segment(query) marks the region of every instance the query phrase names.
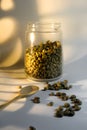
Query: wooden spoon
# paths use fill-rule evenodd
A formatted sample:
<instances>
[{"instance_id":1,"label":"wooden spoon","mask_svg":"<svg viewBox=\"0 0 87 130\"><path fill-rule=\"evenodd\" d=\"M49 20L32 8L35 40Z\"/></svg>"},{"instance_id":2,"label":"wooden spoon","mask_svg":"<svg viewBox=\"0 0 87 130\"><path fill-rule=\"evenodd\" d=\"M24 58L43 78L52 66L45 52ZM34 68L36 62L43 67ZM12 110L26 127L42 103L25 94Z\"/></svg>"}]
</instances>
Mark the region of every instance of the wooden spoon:
<instances>
[{"instance_id":1,"label":"wooden spoon","mask_svg":"<svg viewBox=\"0 0 87 130\"><path fill-rule=\"evenodd\" d=\"M18 95L12 99L5 103L0 105L0 110L2 110L6 107L11 103L17 100L18 99L32 95L38 91L39 89L39 87L35 86L27 86L22 88L20 89L22 90L20 90Z\"/></svg>"}]
</instances>

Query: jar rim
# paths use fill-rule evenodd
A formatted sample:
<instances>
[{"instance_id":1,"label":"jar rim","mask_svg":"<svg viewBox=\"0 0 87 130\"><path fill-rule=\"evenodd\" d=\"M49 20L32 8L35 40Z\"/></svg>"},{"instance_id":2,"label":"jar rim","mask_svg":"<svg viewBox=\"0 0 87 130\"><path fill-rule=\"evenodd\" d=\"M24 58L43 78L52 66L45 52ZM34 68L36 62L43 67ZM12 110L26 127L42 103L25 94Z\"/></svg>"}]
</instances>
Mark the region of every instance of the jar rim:
<instances>
[{"instance_id":1,"label":"jar rim","mask_svg":"<svg viewBox=\"0 0 87 130\"><path fill-rule=\"evenodd\" d=\"M61 23L59 22L54 22L56 21L50 22L45 22L41 21L43 22L28 22L27 26L28 24L28 26L31 25L31 26L34 25L52 25L52 24L56 25L61 26Z\"/></svg>"},{"instance_id":2,"label":"jar rim","mask_svg":"<svg viewBox=\"0 0 87 130\"><path fill-rule=\"evenodd\" d=\"M46 32L45 31L50 29L50 27L55 29L54 30L54 31L58 31L61 26L61 23L57 22L53 21L55 22L51 21L53 22L29 22L27 25L27 29L33 32L37 31L40 32L41 32L41 31L41 27L42 28L45 30L43 31L42 32Z\"/></svg>"}]
</instances>

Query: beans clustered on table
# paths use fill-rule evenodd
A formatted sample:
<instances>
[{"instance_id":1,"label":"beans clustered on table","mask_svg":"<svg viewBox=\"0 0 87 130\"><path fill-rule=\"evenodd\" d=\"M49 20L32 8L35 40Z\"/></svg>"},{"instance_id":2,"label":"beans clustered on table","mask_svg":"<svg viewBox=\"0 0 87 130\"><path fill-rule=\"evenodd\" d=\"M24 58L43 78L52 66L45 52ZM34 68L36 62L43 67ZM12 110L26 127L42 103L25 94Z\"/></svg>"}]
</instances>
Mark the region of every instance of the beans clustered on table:
<instances>
[{"instance_id":1,"label":"beans clustered on table","mask_svg":"<svg viewBox=\"0 0 87 130\"><path fill-rule=\"evenodd\" d=\"M68 90L72 88L72 87L73 86L68 84L68 80L62 80L64 81L59 81L53 84L49 84L47 81L46 86L41 90L45 92L45 91L50 90L49 96L55 96L59 99L65 103L63 105L59 105L54 111L54 117L58 118L67 117L65 116L70 117L71 117L75 115L76 111L79 111L81 109L82 101L79 99L78 99L76 95L72 94L73 95L68 95L64 92L60 92L60 90ZM32 102L37 104L41 102L40 99L40 97L36 96L38 97L33 97L35 98L31 99ZM55 102L51 101L46 104L48 107L52 107L53 106ZM31 127L30 125L29 130L36 130L36 128L32 126ZM55 91L57 92L54 92ZM70 102L67 102L68 101Z\"/></svg>"},{"instance_id":2,"label":"beans clustered on table","mask_svg":"<svg viewBox=\"0 0 87 130\"><path fill-rule=\"evenodd\" d=\"M77 95L73 95L75 94L69 96L69 94L68 96L65 92L61 92L58 90L68 90L72 88L72 87L73 86L68 84L68 80L63 80L65 81L59 81L53 84L51 84L47 83L47 84L43 89L42 91L51 90L51 92L50 91L49 96L55 96L62 101L66 102L64 104L57 107L54 111L54 117L60 117L58 118L65 116L66 116L70 117L75 115L75 112L80 110L81 109L82 101L75 96ZM36 98L32 99L32 102L35 103L40 103L40 97L34 97ZM46 104L47 106L51 106L51 108L54 104L55 103L51 101ZM56 90L56 92L55 94L52 90ZM67 102L68 101L70 102Z\"/></svg>"}]
</instances>

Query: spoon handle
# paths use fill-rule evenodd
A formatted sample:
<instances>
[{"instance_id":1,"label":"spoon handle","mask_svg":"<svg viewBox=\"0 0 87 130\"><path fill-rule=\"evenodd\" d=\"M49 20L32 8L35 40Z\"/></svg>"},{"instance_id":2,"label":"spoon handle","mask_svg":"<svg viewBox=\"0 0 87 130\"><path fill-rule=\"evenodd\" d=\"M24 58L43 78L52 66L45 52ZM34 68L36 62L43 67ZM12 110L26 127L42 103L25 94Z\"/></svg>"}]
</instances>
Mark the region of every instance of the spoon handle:
<instances>
[{"instance_id":1,"label":"spoon handle","mask_svg":"<svg viewBox=\"0 0 87 130\"><path fill-rule=\"evenodd\" d=\"M20 94L18 95L12 99L5 103L0 105L0 110L2 110L6 107L11 103L19 99L20 99Z\"/></svg>"}]
</instances>

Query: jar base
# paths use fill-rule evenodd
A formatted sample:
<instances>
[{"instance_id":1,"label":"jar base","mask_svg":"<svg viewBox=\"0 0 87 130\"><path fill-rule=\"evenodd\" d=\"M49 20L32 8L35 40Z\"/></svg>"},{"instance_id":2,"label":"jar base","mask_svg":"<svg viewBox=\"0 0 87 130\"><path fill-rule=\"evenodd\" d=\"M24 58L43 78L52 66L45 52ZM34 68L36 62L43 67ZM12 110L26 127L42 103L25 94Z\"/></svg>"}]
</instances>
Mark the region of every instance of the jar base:
<instances>
[{"instance_id":1,"label":"jar base","mask_svg":"<svg viewBox=\"0 0 87 130\"><path fill-rule=\"evenodd\" d=\"M57 80L61 78L62 77L62 73L61 75L55 78L47 79L39 79L28 76L27 75L27 79L28 79L39 82L52 82Z\"/></svg>"}]
</instances>

